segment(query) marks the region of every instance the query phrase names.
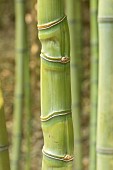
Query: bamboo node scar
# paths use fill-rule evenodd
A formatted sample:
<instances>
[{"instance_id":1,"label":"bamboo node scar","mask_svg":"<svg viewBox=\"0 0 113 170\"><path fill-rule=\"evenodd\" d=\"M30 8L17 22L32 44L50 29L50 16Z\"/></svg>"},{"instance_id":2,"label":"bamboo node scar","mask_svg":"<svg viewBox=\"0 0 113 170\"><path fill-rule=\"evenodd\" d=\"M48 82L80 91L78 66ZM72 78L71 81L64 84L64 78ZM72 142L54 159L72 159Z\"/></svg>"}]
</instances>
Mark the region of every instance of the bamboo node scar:
<instances>
[{"instance_id":1,"label":"bamboo node scar","mask_svg":"<svg viewBox=\"0 0 113 170\"><path fill-rule=\"evenodd\" d=\"M71 110L67 110L67 111L56 112L52 113L49 115L44 117L40 117L41 121L44 122L45 122L55 117L69 115L67 114L71 114Z\"/></svg>"},{"instance_id":2,"label":"bamboo node scar","mask_svg":"<svg viewBox=\"0 0 113 170\"><path fill-rule=\"evenodd\" d=\"M100 148L96 147L98 148L96 149L98 154L113 155L113 148L106 148L98 147Z\"/></svg>"},{"instance_id":3,"label":"bamboo node scar","mask_svg":"<svg viewBox=\"0 0 113 170\"><path fill-rule=\"evenodd\" d=\"M70 62L70 58L66 56L64 58L63 56L59 57L54 57L48 56L42 52L41 51L41 55L40 55L42 59L46 60L50 62L54 62L58 63L56 62L60 63L65 64Z\"/></svg>"},{"instance_id":4,"label":"bamboo node scar","mask_svg":"<svg viewBox=\"0 0 113 170\"><path fill-rule=\"evenodd\" d=\"M53 155L49 153L48 154L45 150L44 152L44 149L42 149L42 153L46 156L53 159L61 161L68 162L73 161L74 157L70 155L66 154L68 155L62 156Z\"/></svg>"},{"instance_id":5,"label":"bamboo node scar","mask_svg":"<svg viewBox=\"0 0 113 170\"><path fill-rule=\"evenodd\" d=\"M113 17L111 16L104 16L106 17L102 16L104 17L98 17L98 22L101 23L113 23Z\"/></svg>"},{"instance_id":6,"label":"bamboo node scar","mask_svg":"<svg viewBox=\"0 0 113 170\"><path fill-rule=\"evenodd\" d=\"M37 25L39 32L41 30L45 30L50 28L61 23L62 22L68 17L66 15L61 18L51 22L46 23L42 25Z\"/></svg>"},{"instance_id":7,"label":"bamboo node scar","mask_svg":"<svg viewBox=\"0 0 113 170\"><path fill-rule=\"evenodd\" d=\"M8 150L9 145L8 147L8 145L3 145L5 146L0 146L0 152L2 152Z\"/></svg>"}]
</instances>

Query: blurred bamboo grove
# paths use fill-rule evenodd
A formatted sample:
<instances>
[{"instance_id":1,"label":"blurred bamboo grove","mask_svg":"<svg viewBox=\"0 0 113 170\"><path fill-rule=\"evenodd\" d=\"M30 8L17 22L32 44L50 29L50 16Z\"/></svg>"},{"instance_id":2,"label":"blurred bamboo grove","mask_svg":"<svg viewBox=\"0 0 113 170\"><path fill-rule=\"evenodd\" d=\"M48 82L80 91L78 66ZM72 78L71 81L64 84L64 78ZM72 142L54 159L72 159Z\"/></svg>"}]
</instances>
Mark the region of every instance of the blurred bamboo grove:
<instances>
[{"instance_id":1,"label":"blurred bamboo grove","mask_svg":"<svg viewBox=\"0 0 113 170\"><path fill-rule=\"evenodd\" d=\"M37 0L28 1L22 0L0 0L0 27L0 80L2 84L4 100L4 107L9 143L9 148L11 167L12 170L41 170L42 164L42 147L45 154L51 154L51 158L45 157L49 155L43 156L43 170L48 170L59 165L59 169L64 166L69 170L72 170L72 165L67 166L65 163L57 165L57 161L49 161L55 156L54 153L60 153L59 158L63 154L65 150L70 152L71 155L74 141L74 148L73 150L75 158L73 162L75 164L73 169L86 170L96 170L96 154L95 145L96 135L92 133L96 131L95 124L97 109L97 76L98 68L97 57L98 59L97 50L98 46L97 41L97 11L97 4L93 5L94 0L77 0L76 2L73 0L65 0L65 5L63 4L64 0ZM55 27L44 31L37 31L37 17L39 20L39 24L45 23L62 17L65 11L69 27L70 37L70 50L69 47L69 39L67 38L68 42L68 46L66 55L71 58L70 66L71 76L71 84L69 83L70 79L67 73L69 74L69 64L63 64L49 63L44 60L40 61L41 46L44 53L51 56L57 53L58 48L57 47L51 51L50 45L54 45L52 42L54 36L59 41L59 34L55 34L56 29L60 28L61 42L64 43L64 33L68 37L67 25L65 20ZM46 122L42 121L42 128L40 117L45 116L51 111L57 111L70 110L72 107L72 111L74 134L74 140L69 141L71 132L70 127L66 132L67 124L71 124L71 120L69 116L50 119L54 122ZM60 144L64 143L64 147L58 152L57 147L51 147L52 143L48 142L49 138L48 136L50 129L54 135L57 134L57 138L54 140L63 139ZM42 84L41 91L42 97L40 97L40 64L41 62L41 80ZM60 55L64 55L66 45L62 45ZM71 105L69 96L72 92L72 106ZM94 117L90 122L90 112ZM98 155L98 161L100 162L102 158ZM62 136L58 138L58 136L62 130ZM53 69L57 70L53 75L52 71ZM46 11L48 11L48 15L44 15ZM38 38L40 34L41 44ZM48 88L54 89L49 92ZM57 92L61 93L55 94L55 88ZM56 126L56 133L54 130L54 126ZM46 79L52 80L49 83ZM51 102L47 99L51 97ZM88 125L92 123L92 128ZM0 170L5 170L7 169L0 168ZM65 88L64 92L60 91ZM55 1L57 5L55 9ZM95 28L93 31L93 23ZM62 33L62 29L66 31ZM20 64L20 68L16 66ZM16 89L19 85L20 89ZM43 142L43 134L45 142ZM92 154L92 158L88 156ZM47 4L52 4L46 7ZM53 103L53 106L48 104ZM45 35L46 40L43 39ZM90 131L92 135L90 138ZM89 143L89 137L90 139L90 146ZM53 110L57 108L59 110Z\"/></svg>"}]
</instances>

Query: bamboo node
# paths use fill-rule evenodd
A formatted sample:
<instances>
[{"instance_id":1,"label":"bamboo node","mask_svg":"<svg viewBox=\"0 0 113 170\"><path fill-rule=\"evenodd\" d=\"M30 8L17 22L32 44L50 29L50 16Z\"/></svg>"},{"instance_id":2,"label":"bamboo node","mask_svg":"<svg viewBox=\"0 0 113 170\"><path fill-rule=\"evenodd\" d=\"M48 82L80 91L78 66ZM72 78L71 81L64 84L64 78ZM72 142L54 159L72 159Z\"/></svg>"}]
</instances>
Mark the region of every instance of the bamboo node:
<instances>
[{"instance_id":1,"label":"bamboo node","mask_svg":"<svg viewBox=\"0 0 113 170\"><path fill-rule=\"evenodd\" d=\"M113 148L109 148L97 147L96 151L97 151L98 154L113 155Z\"/></svg>"},{"instance_id":2,"label":"bamboo node","mask_svg":"<svg viewBox=\"0 0 113 170\"><path fill-rule=\"evenodd\" d=\"M43 24L44 25L37 25L39 31L48 29L59 24L64 21L67 17L66 15L61 18L51 22Z\"/></svg>"},{"instance_id":3,"label":"bamboo node","mask_svg":"<svg viewBox=\"0 0 113 170\"><path fill-rule=\"evenodd\" d=\"M0 152L2 152L8 150L9 145L8 147L8 145L3 145L5 146L0 146Z\"/></svg>"},{"instance_id":4,"label":"bamboo node","mask_svg":"<svg viewBox=\"0 0 113 170\"><path fill-rule=\"evenodd\" d=\"M43 52L41 52L41 55L40 55L42 59L43 59L49 62L52 62L65 64L69 62L70 62L70 58L65 56L66 57L56 57L48 56Z\"/></svg>"},{"instance_id":5,"label":"bamboo node","mask_svg":"<svg viewBox=\"0 0 113 170\"><path fill-rule=\"evenodd\" d=\"M44 117L41 116L40 118L42 122L45 122L51 120L51 119L56 117L63 116L70 114L71 114L71 110L66 110L64 111L54 112Z\"/></svg>"},{"instance_id":6,"label":"bamboo node","mask_svg":"<svg viewBox=\"0 0 113 170\"><path fill-rule=\"evenodd\" d=\"M111 16L104 16L102 17L98 17L98 22L101 23L113 23L113 17Z\"/></svg>"},{"instance_id":7,"label":"bamboo node","mask_svg":"<svg viewBox=\"0 0 113 170\"><path fill-rule=\"evenodd\" d=\"M66 155L64 158L65 161L69 161L74 159L75 158L70 155Z\"/></svg>"},{"instance_id":8,"label":"bamboo node","mask_svg":"<svg viewBox=\"0 0 113 170\"><path fill-rule=\"evenodd\" d=\"M66 63L70 61L70 58L68 57L62 57L61 60L62 63Z\"/></svg>"},{"instance_id":9,"label":"bamboo node","mask_svg":"<svg viewBox=\"0 0 113 170\"><path fill-rule=\"evenodd\" d=\"M66 154L68 155L63 156L53 155L49 153L47 153L44 149L43 147L42 152L43 154L48 157L52 159L53 159L66 162L73 161L74 157L70 155Z\"/></svg>"}]
</instances>

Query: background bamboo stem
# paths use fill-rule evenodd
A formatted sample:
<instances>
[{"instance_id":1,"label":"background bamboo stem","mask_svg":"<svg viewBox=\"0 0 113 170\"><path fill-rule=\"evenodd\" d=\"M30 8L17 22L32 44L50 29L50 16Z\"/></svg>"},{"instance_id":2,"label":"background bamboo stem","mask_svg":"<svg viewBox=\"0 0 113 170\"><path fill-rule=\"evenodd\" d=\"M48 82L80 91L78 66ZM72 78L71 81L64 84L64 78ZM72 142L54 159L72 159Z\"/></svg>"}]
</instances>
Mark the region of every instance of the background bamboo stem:
<instances>
[{"instance_id":1,"label":"background bamboo stem","mask_svg":"<svg viewBox=\"0 0 113 170\"><path fill-rule=\"evenodd\" d=\"M113 118L113 7L113 1L111 0L99 0L99 19L98 17L99 25L99 89L98 93L99 97L98 102L98 116L97 135L97 170L103 170L107 169L112 170L113 168Z\"/></svg>"},{"instance_id":2,"label":"background bamboo stem","mask_svg":"<svg viewBox=\"0 0 113 170\"><path fill-rule=\"evenodd\" d=\"M31 97L30 82L30 77L29 62L29 54L27 53L26 57L23 59L25 59L24 64L24 84L25 100L25 113L26 121L25 132L26 136L25 134L26 138L26 159L25 168L26 170L30 170L31 168L31 136L32 122L31 107Z\"/></svg>"},{"instance_id":3,"label":"background bamboo stem","mask_svg":"<svg viewBox=\"0 0 113 170\"><path fill-rule=\"evenodd\" d=\"M96 170L96 139L97 121L97 111L98 93L98 26L97 17L98 5L98 1L96 0L90 0L90 37L91 55L91 77L91 90L90 88L91 96L91 105L90 122L90 157L89 166L89 170Z\"/></svg>"},{"instance_id":4,"label":"background bamboo stem","mask_svg":"<svg viewBox=\"0 0 113 170\"><path fill-rule=\"evenodd\" d=\"M15 9L16 25L15 23L16 29L15 35L16 41L16 66L15 75L16 73L15 91L15 95L14 112L14 121L13 134L13 138L12 155L12 170L19 170L20 168L19 162L21 157L21 150L22 132L22 124L23 100L23 88L24 70L24 57L26 57L27 49L25 35L26 35L25 22L25 1L23 0L15 0Z\"/></svg>"},{"instance_id":5,"label":"background bamboo stem","mask_svg":"<svg viewBox=\"0 0 113 170\"><path fill-rule=\"evenodd\" d=\"M4 109L3 95L2 94L1 83L0 86L0 170L10 170L10 164L9 159L8 146L9 146L8 142L8 138L6 130L5 120Z\"/></svg>"},{"instance_id":6,"label":"background bamboo stem","mask_svg":"<svg viewBox=\"0 0 113 170\"><path fill-rule=\"evenodd\" d=\"M70 32L71 51L71 81L72 105L72 113L73 117L74 135L74 152L75 158L74 165L74 169L81 170L83 169L82 158L83 160L82 153L82 144L81 125L81 88L82 78L81 80L82 74L82 14L81 1L77 0L78 1L73 0L69 1L67 0L66 3L66 9L68 17L69 28Z\"/></svg>"}]
</instances>

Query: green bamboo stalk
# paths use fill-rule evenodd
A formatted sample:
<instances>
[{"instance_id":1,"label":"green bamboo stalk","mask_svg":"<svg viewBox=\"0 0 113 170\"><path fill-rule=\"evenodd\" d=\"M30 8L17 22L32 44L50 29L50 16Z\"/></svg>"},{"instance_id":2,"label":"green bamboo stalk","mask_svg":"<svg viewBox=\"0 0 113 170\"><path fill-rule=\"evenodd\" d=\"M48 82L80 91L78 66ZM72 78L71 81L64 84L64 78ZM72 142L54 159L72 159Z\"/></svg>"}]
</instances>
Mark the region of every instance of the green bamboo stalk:
<instances>
[{"instance_id":1,"label":"green bamboo stalk","mask_svg":"<svg viewBox=\"0 0 113 170\"><path fill-rule=\"evenodd\" d=\"M26 123L25 130L26 134L25 132L26 136L26 159L25 168L26 170L30 170L31 168L31 128L32 122L31 107L31 95L30 90L31 92L30 87L30 77L29 62L29 54L23 59L25 59L24 64L24 84L25 100L25 107Z\"/></svg>"},{"instance_id":2,"label":"green bamboo stalk","mask_svg":"<svg viewBox=\"0 0 113 170\"><path fill-rule=\"evenodd\" d=\"M98 116L97 135L97 170L113 170L113 120L113 71L113 1L111 0L99 0L99 19L98 17L99 25L99 87L98 112Z\"/></svg>"},{"instance_id":3,"label":"green bamboo stalk","mask_svg":"<svg viewBox=\"0 0 113 170\"><path fill-rule=\"evenodd\" d=\"M15 72L16 76L15 89L15 93L14 110L14 121L13 134L13 138L12 155L12 170L20 170L19 163L21 156L21 150L22 132L22 121L23 103L23 85L24 71L23 66L24 68L24 57L26 57L27 48L26 44L26 40L25 35L26 35L25 16L25 4L24 0L15 0L15 7L16 27L16 32L15 36L16 40L16 68Z\"/></svg>"},{"instance_id":4,"label":"green bamboo stalk","mask_svg":"<svg viewBox=\"0 0 113 170\"><path fill-rule=\"evenodd\" d=\"M96 139L97 121L97 110L98 94L98 27L97 18L98 0L90 0L90 35L91 53L91 90L90 88L91 94L91 105L90 122L90 157L89 166L89 170L96 170Z\"/></svg>"},{"instance_id":5,"label":"green bamboo stalk","mask_svg":"<svg viewBox=\"0 0 113 170\"><path fill-rule=\"evenodd\" d=\"M4 109L3 94L2 96L1 83L0 85L0 170L10 170L9 154L8 151L8 138L6 130L5 120Z\"/></svg>"},{"instance_id":6,"label":"green bamboo stalk","mask_svg":"<svg viewBox=\"0 0 113 170\"><path fill-rule=\"evenodd\" d=\"M81 1L80 0L74 1L76 0L66 0L66 8L68 19L69 26L70 32L71 51L71 86L72 92L71 90L72 96L72 113L73 117L74 135L74 152L75 158L74 165L74 169L81 170L83 169L82 158L83 160L82 153L82 144L81 125L81 104L80 106L81 100L81 72L82 64L81 60L82 56L82 15Z\"/></svg>"},{"instance_id":7,"label":"green bamboo stalk","mask_svg":"<svg viewBox=\"0 0 113 170\"><path fill-rule=\"evenodd\" d=\"M70 69L69 58L70 54L69 43L69 34L68 29L67 20L64 13L64 5L63 0L38 0L38 19L39 37L41 41L42 45L41 58L41 115L42 127L44 136L43 159L42 166L42 170L58 170L56 169L65 170L72 170L73 156L73 132L72 121L71 108L70 75Z\"/></svg>"}]
</instances>

